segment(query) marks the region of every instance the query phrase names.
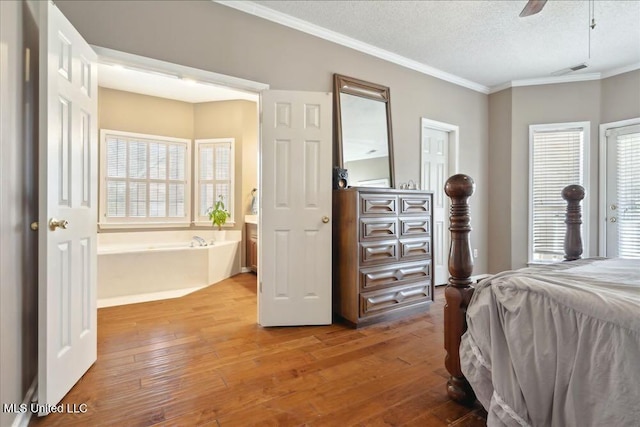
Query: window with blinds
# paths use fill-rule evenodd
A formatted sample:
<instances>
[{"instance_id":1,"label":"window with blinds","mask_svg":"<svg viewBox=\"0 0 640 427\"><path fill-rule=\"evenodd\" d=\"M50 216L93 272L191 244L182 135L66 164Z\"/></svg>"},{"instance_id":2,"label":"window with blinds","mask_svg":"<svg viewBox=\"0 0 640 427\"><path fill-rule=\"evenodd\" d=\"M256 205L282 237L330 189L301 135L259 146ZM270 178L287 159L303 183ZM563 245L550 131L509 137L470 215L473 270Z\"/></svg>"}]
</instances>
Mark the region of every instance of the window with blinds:
<instances>
[{"instance_id":1,"label":"window with blinds","mask_svg":"<svg viewBox=\"0 0 640 427\"><path fill-rule=\"evenodd\" d=\"M196 140L196 177L197 181L196 198L196 223L210 223L207 213L221 197L225 207L231 214L227 222L234 223L233 201L234 175L234 139L230 138L218 139Z\"/></svg>"},{"instance_id":2,"label":"window with blinds","mask_svg":"<svg viewBox=\"0 0 640 427\"><path fill-rule=\"evenodd\" d=\"M617 181L618 221L618 256L622 258L640 258L640 132L636 131L632 133L617 135L617 153L616 160L617 170L616 177Z\"/></svg>"},{"instance_id":3,"label":"window with blinds","mask_svg":"<svg viewBox=\"0 0 640 427\"><path fill-rule=\"evenodd\" d=\"M585 177L588 176L585 171L589 133L589 122L548 125L530 125L530 158L529 261L534 263L561 261L564 255L565 218L566 204L561 195L562 189L569 184L580 184L586 187ZM583 209L583 231L588 221L584 218L588 210ZM583 232L583 240L586 233Z\"/></svg>"},{"instance_id":4,"label":"window with blinds","mask_svg":"<svg viewBox=\"0 0 640 427\"><path fill-rule=\"evenodd\" d=\"M161 223L188 223L190 218L189 199L189 140L105 130L101 130L101 180L103 184L101 188L101 218L100 223L104 225L112 223L122 224L129 223L140 225L146 223L154 225Z\"/></svg>"}]
</instances>

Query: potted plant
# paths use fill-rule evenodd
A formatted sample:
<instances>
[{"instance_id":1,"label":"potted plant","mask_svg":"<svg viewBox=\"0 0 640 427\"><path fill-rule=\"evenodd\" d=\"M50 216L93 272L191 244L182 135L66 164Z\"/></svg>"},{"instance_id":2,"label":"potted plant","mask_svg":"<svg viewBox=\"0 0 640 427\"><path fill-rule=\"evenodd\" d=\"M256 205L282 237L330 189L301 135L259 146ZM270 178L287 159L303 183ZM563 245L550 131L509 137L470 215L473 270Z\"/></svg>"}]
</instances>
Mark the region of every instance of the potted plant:
<instances>
[{"instance_id":1,"label":"potted plant","mask_svg":"<svg viewBox=\"0 0 640 427\"><path fill-rule=\"evenodd\" d=\"M224 225L230 215L229 211L225 209L222 195L220 195L218 200L213 207L210 207L207 212L210 220L211 220L213 225L217 226L220 232L222 225Z\"/></svg>"}]
</instances>

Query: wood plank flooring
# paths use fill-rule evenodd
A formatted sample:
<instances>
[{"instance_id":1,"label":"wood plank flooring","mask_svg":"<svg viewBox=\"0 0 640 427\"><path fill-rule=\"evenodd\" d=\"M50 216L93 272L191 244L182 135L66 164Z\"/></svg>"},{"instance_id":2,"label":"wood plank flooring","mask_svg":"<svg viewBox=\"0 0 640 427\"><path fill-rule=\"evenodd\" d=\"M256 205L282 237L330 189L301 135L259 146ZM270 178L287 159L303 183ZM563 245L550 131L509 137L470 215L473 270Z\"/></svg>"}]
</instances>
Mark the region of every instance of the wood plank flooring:
<instances>
[{"instance_id":1,"label":"wood plank flooring","mask_svg":"<svg viewBox=\"0 0 640 427\"><path fill-rule=\"evenodd\" d=\"M442 426L473 427L486 425L485 414L481 408L470 409L448 400L445 392L446 372L443 366L443 290L436 290L436 301L428 313L355 330L341 324L313 327L262 328L256 324L256 275L241 274L182 298L102 309L98 310L98 360L63 400L63 404L86 404L86 413L52 415L31 421L30 426L347 426Z\"/></svg>"}]
</instances>

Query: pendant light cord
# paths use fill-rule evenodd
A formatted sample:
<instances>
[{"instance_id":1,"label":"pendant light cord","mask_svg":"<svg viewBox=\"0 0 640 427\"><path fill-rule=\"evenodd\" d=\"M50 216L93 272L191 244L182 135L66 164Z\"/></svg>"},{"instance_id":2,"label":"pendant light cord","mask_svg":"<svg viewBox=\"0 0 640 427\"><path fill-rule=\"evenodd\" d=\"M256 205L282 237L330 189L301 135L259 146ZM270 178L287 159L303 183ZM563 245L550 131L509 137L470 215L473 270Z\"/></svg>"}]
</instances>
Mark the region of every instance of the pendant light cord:
<instances>
[{"instance_id":1,"label":"pendant light cord","mask_svg":"<svg viewBox=\"0 0 640 427\"><path fill-rule=\"evenodd\" d=\"M590 60L591 56L591 31L596 27L595 16L595 0L589 0L589 17L588 44L588 57Z\"/></svg>"}]
</instances>

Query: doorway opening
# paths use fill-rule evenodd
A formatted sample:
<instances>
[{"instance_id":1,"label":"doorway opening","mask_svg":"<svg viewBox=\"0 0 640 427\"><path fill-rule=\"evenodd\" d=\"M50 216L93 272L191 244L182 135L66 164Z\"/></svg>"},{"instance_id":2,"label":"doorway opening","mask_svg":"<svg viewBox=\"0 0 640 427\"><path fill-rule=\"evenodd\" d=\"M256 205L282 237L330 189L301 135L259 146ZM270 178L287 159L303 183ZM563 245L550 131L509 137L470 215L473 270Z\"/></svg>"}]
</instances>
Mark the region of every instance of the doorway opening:
<instances>
[{"instance_id":1,"label":"doorway opening","mask_svg":"<svg viewBox=\"0 0 640 427\"><path fill-rule=\"evenodd\" d=\"M434 282L436 286L446 284L448 279L447 259L449 244L449 234L447 230L449 201L444 192L444 185L448 177L458 172L458 161L459 127L455 125L422 118L421 123L421 189L434 192L433 206L434 270Z\"/></svg>"},{"instance_id":2,"label":"doorway opening","mask_svg":"<svg viewBox=\"0 0 640 427\"><path fill-rule=\"evenodd\" d=\"M98 89L100 144L99 167L100 171L98 255L98 307L102 307L182 296L238 273L248 271L246 223L257 224L258 216L252 215L252 191L258 187L259 131L259 94L267 85L94 46L98 59ZM220 232L212 224L206 211L221 199L231 215Z\"/></svg>"},{"instance_id":3,"label":"doorway opening","mask_svg":"<svg viewBox=\"0 0 640 427\"><path fill-rule=\"evenodd\" d=\"M640 118L626 120L600 125L599 175L600 179L599 186L599 252L601 256L625 258L640 258L640 204L637 199L640 194Z\"/></svg>"}]
</instances>

